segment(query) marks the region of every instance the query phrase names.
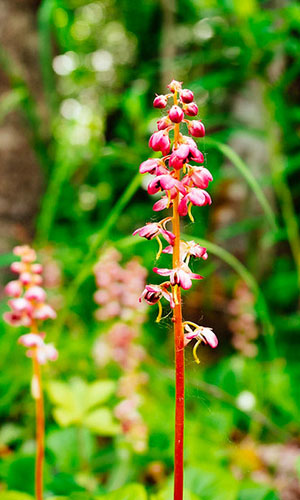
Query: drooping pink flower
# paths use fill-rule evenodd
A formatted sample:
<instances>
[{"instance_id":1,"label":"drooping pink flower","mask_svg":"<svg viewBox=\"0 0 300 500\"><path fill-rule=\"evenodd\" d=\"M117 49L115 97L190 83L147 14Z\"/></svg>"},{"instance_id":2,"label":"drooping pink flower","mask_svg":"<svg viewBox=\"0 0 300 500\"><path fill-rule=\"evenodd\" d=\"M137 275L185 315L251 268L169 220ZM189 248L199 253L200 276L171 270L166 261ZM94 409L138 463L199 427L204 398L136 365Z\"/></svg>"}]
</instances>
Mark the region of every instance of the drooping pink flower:
<instances>
[{"instance_id":1,"label":"drooping pink flower","mask_svg":"<svg viewBox=\"0 0 300 500\"><path fill-rule=\"evenodd\" d=\"M172 206L172 203L167 196L163 196L161 199L154 203L153 207L153 211L157 211L156 212L163 210Z\"/></svg>"},{"instance_id":2,"label":"drooping pink flower","mask_svg":"<svg viewBox=\"0 0 300 500\"><path fill-rule=\"evenodd\" d=\"M169 158L169 166L175 168L176 170L181 169L183 165L187 159L190 153L190 150L189 145L185 144L181 144L177 149L173 151Z\"/></svg>"},{"instance_id":3,"label":"drooping pink flower","mask_svg":"<svg viewBox=\"0 0 300 500\"><path fill-rule=\"evenodd\" d=\"M193 273L190 269L186 264L182 263L180 267L174 269L160 268L153 268L154 272L162 276L170 276L170 282L172 286L176 285L181 286L184 290L191 288L192 284L192 279L203 279L203 277L197 274Z\"/></svg>"},{"instance_id":4,"label":"drooping pink flower","mask_svg":"<svg viewBox=\"0 0 300 500\"><path fill-rule=\"evenodd\" d=\"M174 241L175 237L173 233L165 229L164 228L161 223L147 223L146 225L134 231L133 235L139 234L139 236L144 237L149 240L150 240L160 235L161 235L165 238L168 243L172 245Z\"/></svg>"},{"instance_id":5,"label":"drooping pink flower","mask_svg":"<svg viewBox=\"0 0 300 500\"><path fill-rule=\"evenodd\" d=\"M32 316L34 319L39 320L55 319L57 315L55 311L49 304L41 303L42 304L37 304L35 308L33 309Z\"/></svg>"},{"instance_id":6,"label":"drooping pink flower","mask_svg":"<svg viewBox=\"0 0 300 500\"><path fill-rule=\"evenodd\" d=\"M189 201L192 205L200 206L203 206L208 204L210 205L212 201L210 195L205 191L201 189L197 188L191 188L189 192L182 198L179 204L178 209L179 214L183 216L187 215L188 211L188 205Z\"/></svg>"},{"instance_id":7,"label":"drooping pink flower","mask_svg":"<svg viewBox=\"0 0 300 500\"><path fill-rule=\"evenodd\" d=\"M202 258L202 259L206 260L208 257L206 249L193 241L181 241L180 244L180 257L182 261L191 256L198 258ZM166 247L165 247L163 251L163 253L169 254L173 254L173 247L174 246L170 245Z\"/></svg>"},{"instance_id":8,"label":"drooping pink flower","mask_svg":"<svg viewBox=\"0 0 300 500\"><path fill-rule=\"evenodd\" d=\"M157 121L157 126L159 131L164 130L172 125L172 123L169 117L167 116L165 116L163 117Z\"/></svg>"},{"instance_id":9,"label":"drooping pink flower","mask_svg":"<svg viewBox=\"0 0 300 500\"><path fill-rule=\"evenodd\" d=\"M186 194L186 190L182 183L178 180L173 177L169 174L160 175L151 181L148 186L148 194L154 194L162 190L170 192L171 198L176 196L178 191L182 193L182 194Z\"/></svg>"},{"instance_id":10,"label":"drooping pink flower","mask_svg":"<svg viewBox=\"0 0 300 500\"><path fill-rule=\"evenodd\" d=\"M42 346L44 343L43 339L45 335L44 333L42 334L29 333L23 335L19 337L18 342L20 344L21 344L26 347L33 347Z\"/></svg>"},{"instance_id":11,"label":"drooping pink flower","mask_svg":"<svg viewBox=\"0 0 300 500\"><path fill-rule=\"evenodd\" d=\"M146 285L144 290L142 294L139 299L140 303L143 298L147 304L152 305L153 305L160 301L163 296L170 304L171 308L174 308L175 306L171 292L167 290L167 289L170 284L170 283L165 284L157 285Z\"/></svg>"},{"instance_id":12,"label":"drooping pink flower","mask_svg":"<svg viewBox=\"0 0 300 500\"><path fill-rule=\"evenodd\" d=\"M28 300L33 300L37 302L45 302L46 298L46 293L44 289L42 287L38 286L32 286L25 292L24 297Z\"/></svg>"},{"instance_id":13,"label":"drooping pink flower","mask_svg":"<svg viewBox=\"0 0 300 500\"><path fill-rule=\"evenodd\" d=\"M26 298L22 297L18 297L10 300L8 302L9 305L14 312L31 314L33 310L33 306L32 305Z\"/></svg>"},{"instance_id":14,"label":"drooping pink flower","mask_svg":"<svg viewBox=\"0 0 300 500\"><path fill-rule=\"evenodd\" d=\"M197 187L202 189L206 189L211 181L214 179L209 171L209 170L203 167L195 167L190 166L188 175L187 175L182 179L182 183L187 186L192 186Z\"/></svg>"},{"instance_id":15,"label":"drooping pink flower","mask_svg":"<svg viewBox=\"0 0 300 500\"><path fill-rule=\"evenodd\" d=\"M169 153L170 149L170 139L168 134L163 130L161 131L156 132L150 137L149 142L149 147L150 147L155 151L160 151L164 154L162 155L166 155Z\"/></svg>"},{"instance_id":16,"label":"drooping pink flower","mask_svg":"<svg viewBox=\"0 0 300 500\"><path fill-rule=\"evenodd\" d=\"M173 123L179 123L183 120L184 116L184 114L181 108L177 105L173 105L170 110L168 115L170 119Z\"/></svg>"},{"instance_id":17,"label":"drooping pink flower","mask_svg":"<svg viewBox=\"0 0 300 500\"><path fill-rule=\"evenodd\" d=\"M187 104L193 102L194 96L193 92L191 90L187 89L183 89L180 93L180 98L182 102Z\"/></svg>"},{"instance_id":18,"label":"drooping pink flower","mask_svg":"<svg viewBox=\"0 0 300 500\"><path fill-rule=\"evenodd\" d=\"M193 330L192 330L188 324L184 324L184 328L186 332L185 335L185 345L186 345L193 339L201 340L202 341L206 344L210 345L210 347L215 348L216 348L218 344L218 340L212 329L212 328L207 327L199 326Z\"/></svg>"},{"instance_id":19,"label":"drooping pink flower","mask_svg":"<svg viewBox=\"0 0 300 500\"><path fill-rule=\"evenodd\" d=\"M194 121L190 121L188 125L188 129L190 134L195 137L204 137L205 135L205 128L202 122L197 120L192 120Z\"/></svg>"},{"instance_id":20,"label":"drooping pink flower","mask_svg":"<svg viewBox=\"0 0 300 500\"><path fill-rule=\"evenodd\" d=\"M166 107L167 105L167 99L165 95L157 95L154 100L153 102L153 106L156 108L160 108L161 109Z\"/></svg>"},{"instance_id":21,"label":"drooping pink flower","mask_svg":"<svg viewBox=\"0 0 300 500\"><path fill-rule=\"evenodd\" d=\"M151 158L141 163L139 169L140 173L143 174L145 173L156 174L157 169L161 164L161 160L157 159L153 159Z\"/></svg>"}]
</instances>

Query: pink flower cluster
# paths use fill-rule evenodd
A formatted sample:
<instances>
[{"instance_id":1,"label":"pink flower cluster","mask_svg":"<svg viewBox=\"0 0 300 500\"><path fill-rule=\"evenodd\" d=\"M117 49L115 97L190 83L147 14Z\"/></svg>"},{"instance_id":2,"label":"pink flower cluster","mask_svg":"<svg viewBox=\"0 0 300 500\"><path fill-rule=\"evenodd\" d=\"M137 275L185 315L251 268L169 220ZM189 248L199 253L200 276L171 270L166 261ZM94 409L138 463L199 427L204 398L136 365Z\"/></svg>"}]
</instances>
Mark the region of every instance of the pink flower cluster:
<instances>
[{"instance_id":1,"label":"pink flower cluster","mask_svg":"<svg viewBox=\"0 0 300 500\"><path fill-rule=\"evenodd\" d=\"M145 357L145 351L138 341L141 325L145 319L145 308L137 300L145 285L146 269L142 267L136 259L132 259L124 265L121 264L121 255L114 249L109 249L101 257L94 268L94 272L98 289L94 295L95 302L100 306L96 312L96 318L101 321L114 321L108 331L100 335L94 346L94 355L97 365L102 368L112 361L120 367L122 375L119 381L118 396L122 398L121 402L115 407L115 415L120 421L126 439L136 451L141 452L146 448L148 430L138 409L141 403L141 397L139 393L140 386L146 383L147 375L140 371L140 366Z\"/></svg>"},{"instance_id":2,"label":"pink flower cluster","mask_svg":"<svg viewBox=\"0 0 300 500\"><path fill-rule=\"evenodd\" d=\"M154 151L159 151L163 154L161 158L150 158L140 164L139 171L143 174L147 173L153 176L148 186L148 193L152 195L162 193L161 198L152 206L155 212L171 207L176 199L176 208L180 216L189 215L190 219L194 221L191 211L193 206L211 205L211 198L206 189L213 178L209 170L203 167L204 156L192 137L204 137L205 131L203 123L199 120L190 120L184 116L193 117L198 114L198 108L193 100L194 96L191 90L182 88L182 83L174 80L168 86L170 93L156 96L153 103L156 108L163 109L167 107L170 98L173 102L166 115L159 119L157 123L158 129L150 138L149 145ZM174 309L177 299L177 286L187 291L192 285L192 280L199 280L203 277L193 272L189 267L190 257L207 259L207 250L193 241L180 241L180 262L176 268L164 268L154 267L153 271L161 276L168 277L168 280L160 284L146 285L140 299L151 305L158 304L159 308L158 322L161 317L161 307L160 302L163 297L170 303L170 307ZM157 258L163 253L173 254L175 235L165 225L174 220L169 216L158 222L151 222L133 232L149 240L156 238L159 244L159 250ZM204 336L199 336L198 329L195 338L216 347L216 340L210 341ZM184 135L180 129L181 124L188 128L188 135ZM164 250L162 247L162 240L167 241L168 245ZM174 141L169 135L174 130Z\"/></svg>"},{"instance_id":3,"label":"pink flower cluster","mask_svg":"<svg viewBox=\"0 0 300 500\"><path fill-rule=\"evenodd\" d=\"M40 364L44 364L48 360L56 360L58 355L57 351L53 345L44 343L45 332L39 332L40 323L48 319L56 319L56 313L52 307L46 302L46 293L42 286L42 278L41 274L43 270L42 265L36 262L36 254L34 250L25 244L24 246L16 246L13 251L16 256L20 257L21 260L11 263L11 271L18 275L17 279L9 282L5 288L5 293L12 298L7 302L11 310L3 315L5 321L9 324L16 327L23 326L30 328L30 333L22 335L19 339L19 343L28 348L27 355L31 358L34 351L36 353L37 359Z\"/></svg>"}]
</instances>

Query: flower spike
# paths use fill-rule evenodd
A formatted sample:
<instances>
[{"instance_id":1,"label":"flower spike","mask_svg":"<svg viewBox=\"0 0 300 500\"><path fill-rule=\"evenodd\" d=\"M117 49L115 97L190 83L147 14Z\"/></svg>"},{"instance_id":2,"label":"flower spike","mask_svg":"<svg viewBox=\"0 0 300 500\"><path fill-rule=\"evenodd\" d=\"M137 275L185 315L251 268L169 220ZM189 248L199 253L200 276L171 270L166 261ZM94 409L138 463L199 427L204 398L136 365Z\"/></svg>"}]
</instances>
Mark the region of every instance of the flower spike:
<instances>
[{"instance_id":1,"label":"flower spike","mask_svg":"<svg viewBox=\"0 0 300 500\"><path fill-rule=\"evenodd\" d=\"M164 268L153 267L153 271L160 276L168 276L170 281L146 286L139 300L143 300L150 305L158 304L159 311L156 321L160 321L162 317L162 308L161 301L164 297L170 304L173 314L175 349L176 381L175 459L174 464L174 500L183 500L183 451L184 377L184 348L194 337L196 341L193 351L195 361L199 363L197 349L202 341L216 348L218 340L210 328L204 328L190 322L182 322L182 309L181 290L191 289L192 280L202 280L202 276L191 271L189 264L191 257L207 259L207 250L193 241L183 242L180 237L180 217L188 216L193 223L194 219L191 211L193 206L201 207L212 203L211 198L206 190L213 178L209 170L202 165L205 159L193 138L205 137L205 128L201 120L188 118L198 115L198 107L194 100L193 91L182 87L182 82L173 79L168 86L170 93L156 96L154 100L154 107L165 108L169 99L173 100L167 115L159 119L157 123L158 130L153 133L149 141L149 146L155 151L161 151L164 157L145 160L140 166L140 172L154 175L148 186L148 194L162 196L153 204L153 211L158 212L172 207L172 219L168 218L158 223L149 223L133 232L150 240L156 238L159 245L157 258L163 253L172 255L172 266ZM180 130L182 124L187 125L189 136L183 135ZM163 221L172 220L172 232L167 230ZM163 250L162 246L163 239L169 243Z\"/></svg>"}]
</instances>

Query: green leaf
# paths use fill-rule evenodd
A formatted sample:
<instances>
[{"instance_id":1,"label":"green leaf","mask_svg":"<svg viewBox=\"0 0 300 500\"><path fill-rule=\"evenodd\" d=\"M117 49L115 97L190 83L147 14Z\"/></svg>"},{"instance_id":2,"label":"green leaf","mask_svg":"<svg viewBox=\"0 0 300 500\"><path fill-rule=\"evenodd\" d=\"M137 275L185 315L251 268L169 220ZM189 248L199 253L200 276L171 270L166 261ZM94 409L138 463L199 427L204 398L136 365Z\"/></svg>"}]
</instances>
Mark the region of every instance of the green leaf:
<instances>
[{"instance_id":1,"label":"green leaf","mask_svg":"<svg viewBox=\"0 0 300 500\"><path fill-rule=\"evenodd\" d=\"M54 418L60 426L65 427L66 427L74 423L75 425L77 422L77 420L73 412L68 409L62 408L56 408L53 410L53 414Z\"/></svg>"},{"instance_id":2,"label":"green leaf","mask_svg":"<svg viewBox=\"0 0 300 500\"><path fill-rule=\"evenodd\" d=\"M48 395L50 399L53 404L61 406L70 410L75 410L76 406L76 403L73 392L68 384L63 382L52 380L54 381L49 381L46 388Z\"/></svg>"},{"instance_id":3,"label":"green leaf","mask_svg":"<svg viewBox=\"0 0 300 500\"><path fill-rule=\"evenodd\" d=\"M139 484L131 484L109 493L105 495L97 496L96 495L95 500L147 500L147 496L145 488Z\"/></svg>"},{"instance_id":4,"label":"green leaf","mask_svg":"<svg viewBox=\"0 0 300 500\"><path fill-rule=\"evenodd\" d=\"M280 500L279 496L277 495L275 491L266 486L262 485L259 485L255 483L248 483L250 484L246 487L241 489L237 498L237 500Z\"/></svg>"},{"instance_id":5,"label":"green leaf","mask_svg":"<svg viewBox=\"0 0 300 500\"><path fill-rule=\"evenodd\" d=\"M16 491L3 491L5 492L1 492L1 500L34 500L34 497L25 493L20 492Z\"/></svg>"},{"instance_id":6,"label":"green leaf","mask_svg":"<svg viewBox=\"0 0 300 500\"><path fill-rule=\"evenodd\" d=\"M112 413L110 409L103 407L93 411L84 417L83 422L82 420L82 425L86 427L92 431L100 435L109 436L117 435L120 431L120 426L114 421Z\"/></svg>"},{"instance_id":7,"label":"green leaf","mask_svg":"<svg viewBox=\"0 0 300 500\"><path fill-rule=\"evenodd\" d=\"M90 409L101 404L105 402L112 396L115 391L116 387L116 382L109 380L100 380L102 381L97 381L93 383L88 386L85 394L84 403L83 403L86 410Z\"/></svg>"}]
</instances>

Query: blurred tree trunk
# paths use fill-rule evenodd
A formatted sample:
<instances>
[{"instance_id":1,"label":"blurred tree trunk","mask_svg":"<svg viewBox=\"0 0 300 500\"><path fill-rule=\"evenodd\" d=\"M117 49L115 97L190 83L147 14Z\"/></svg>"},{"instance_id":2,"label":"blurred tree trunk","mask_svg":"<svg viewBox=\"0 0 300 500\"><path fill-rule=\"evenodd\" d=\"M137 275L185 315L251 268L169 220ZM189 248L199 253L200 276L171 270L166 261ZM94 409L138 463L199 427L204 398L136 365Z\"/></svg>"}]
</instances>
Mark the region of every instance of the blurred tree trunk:
<instances>
[{"instance_id":1,"label":"blurred tree trunk","mask_svg":"<svg viewBox=\"0 0 300 500\"><path fill-rule=\"evenodd\" d=\"M33 233L33 223L39 205L42 183L42 176L40 167L30 142L30 132L29 127L19 110L14 110L3 116L0 131L0 253L8 251L13 243L30 241ZM38 2L30 0L2 0L0 14L0 40L1 50L5 55L13 71L16 66L26 82L35 100L39 103L43 101L41 79L38 64L38 45L36 16ZM11 90L11 84L5 68L0 67L0 85L1 99L7 99Z\"/></svg>"}]
</instances>

